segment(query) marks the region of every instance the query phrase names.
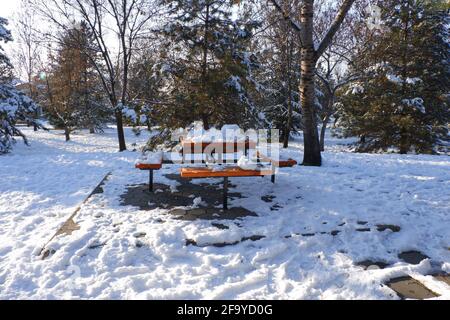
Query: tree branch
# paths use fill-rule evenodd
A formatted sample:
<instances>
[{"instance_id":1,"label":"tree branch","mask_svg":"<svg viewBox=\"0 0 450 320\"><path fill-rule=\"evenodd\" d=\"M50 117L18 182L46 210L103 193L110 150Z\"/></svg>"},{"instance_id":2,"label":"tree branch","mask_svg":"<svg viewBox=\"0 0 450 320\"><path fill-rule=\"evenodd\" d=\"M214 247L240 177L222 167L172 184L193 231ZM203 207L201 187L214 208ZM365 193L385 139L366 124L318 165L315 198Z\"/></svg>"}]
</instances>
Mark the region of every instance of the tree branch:
<instances>
[{"instance_id":1,"label":"tree branch","mask_svg":"<svg viewBox=\"0 0 450 320\"><path fill-rule=\"evenodd\" d=\"M284 20L288 22L294 30L298 32L300 34L302 29L301 28L299 24L291 18L290 14L284 10L278 0L270 0L270 1L281 14L283 16Z\"/></svg>"},{"instance_id":2,"label":"tree branch","mask_svg":"<svg viewBox=\"0 0 450 320\"><path fill-rule=\"evenodd\" d=\"M323 54L331 42L336 33L339 29L346 15L355 1L356 0L344 0L332 24L318 47L316 51L316 61ZM277 0L272 0L275 1Z\"/></svg>"}]
</instances>

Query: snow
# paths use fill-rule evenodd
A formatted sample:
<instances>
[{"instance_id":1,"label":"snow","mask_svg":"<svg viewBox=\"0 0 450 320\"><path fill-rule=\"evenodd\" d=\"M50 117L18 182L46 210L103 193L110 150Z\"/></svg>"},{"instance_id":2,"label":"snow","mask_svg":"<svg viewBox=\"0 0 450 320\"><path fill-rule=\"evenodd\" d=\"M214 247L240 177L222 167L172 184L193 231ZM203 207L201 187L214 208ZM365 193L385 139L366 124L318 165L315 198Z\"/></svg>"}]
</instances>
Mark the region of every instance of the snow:
<instances>
[{"instance_id":1,"label":"snow","mask_svg":"<svg viewBox=\"0 0 450 320\"><path fill-rule=\"evenodd\" d=\"M0 17L0 40L5 42L12 41L12 38L11 33L6 27L5 29L5 25L8 25L8 20L2 17Z\"/></svg>"},{"instance_id":2,"label":"snow","mask_svg":"<svg viewBox=\"0 0 450 320\"><path fill-rule=\"evenodd\" d=\"M193 142L212 142L235 141L245 141L247 136L253 137L252 132L245 134L242 129L240 129L238 125L232 124L227 124L222 126L221 131L213 127L207 130L204 129L202 123L195 123L193 128L187 132L184 139Z\"/></svg>"},{"instance_id":3,"label":"snow","mask_svg":"<svg viewBox=\"0 0 450 320\"><path fill-rule=\"evenodd\" d=\"M296 167L280 169L275 185L266 178L231 178L230 192L240 192L243 198L229 198L229 207L241 206L259 214L235 220L202 220L186 221L175 219L162 207L145 212L135 207L120 205L120 194L124 193L127 185L147 183L147 175L133 167L138 151L117 152L116 130L107 129L104 134L73 133L73 141L65 142L63 132L57 130L33 132L32 128L23 128L29 139L31 147L19 143L10 154L0 156L0 287L0 299L55 299L68 298L99 299L398 299L393 291L383 284L390 278L409 275L421 281L441 295L438 299L450 299L450 287L429 276L440 271L450 272L450 158L446 156L379 154L355 154L348 151L347 142L329 136L322 167ZM81 208L74 220L81 228L70 235L56 237L49 245L56 252L43 261L38 255L41 248L82 201L108 172L112 172L103 188L103 193L93 195ZM407 264L397 257L398 253L415 249L431 257L416 265ZM177 173L180 166L172 165L155 172L155 181L176 187L176 183L164 175ZM136 143L136 149L145 144L148 134L144 131L136 138L130 128L125 128L128 146ZM390 263L386 269L364 270L355 263L368 259ZM298 139L282 155L301 161L302 144ZM376 231L376 224L393 224L401 227L400 232ZM242 240L255 235L265 236L258 241ZM216 179L199 179L198 183L216 183ZM271 204L260 198L267 195L275 197ZM226 225L229 229L219 229L213 226L214 222ZM213 243L239 243L216 248ZM193 194L193 204L202 205L197 196ZM186 239L193 239L198 245L186 245ZM362 227L371 228L368 232L355 231ZM334 230L341 231L336 235L330 234ZM270 210L276 204L278 209Z\"/></svg>"},{"instance_id":4,"label":"snow","mask_svg":"<svg viewBox=\"0 0 450 320\"><path fill-rule=\"evenodd\" d=\"M360 85L356 84L352 86L352 94L357 94L364 93L364 87L363 87Z\"/></svg>"},{"instance_id":5,"label":"snow","mask_svg":"<svg viewBox=\"0 0 450 320\"><path fill-rule=\"evenodd\" d=\"M398 76L391 74L386 74L386 78L391 82L397 84L399 84L403 82L401 78Z\"/></svg>"},{"instance_id":6,"label":"snow","mask_svg":"<svg viewBox=\"0 0 450 320\"><path fill-rule=\"evenodd\" d=\"M141 115L139 116L140 122L141 123L146 123L148 119L146 115Z\"/></svg>"},{"instance_id":7,"label":"snow","mask_svg":"<svg viewBox=\"0 0 450 320\"><path fill-rule=\"evenodd\" d=\"M129 119L133 122L136 122L137 120L137 115L134 109L131 108L127 106L123 106L122 109L123 116Z\"/></svg>"},{"instance_id":8,"label":"snow","mask_svg":"<svg viewBox=\"0 0 450 320\"><path fill-rule=\"evenodd\" d=\"M417 98L409 99L404 99L403 98L402 103L409 107L415 108L416 109L420 112L424 114L426 113L426 108L425 110L424 102L422 98L416 97Z\"/></svg>"},{"instance_id":9,"label":"snow","mask_svg":"<svg viewBox=\"0 0 450 320\"><path fill-rule=\"evenodd\" d=\"M0 103L0 112L4 113L9 117L14 117L18 109L18 106L16 105L12 105L9 103Z\"/></svg>"},{"instance_id":10,"label":"snow","mask_svg":"<svg viewBox=\"0 0 450 320\"><path fill-rule=\"evenodd\" d=\"M192 207L194 208L198 208L203 202L202 203L202 199L201 197L197 197L193 199L193 203Z\"/></svg>"},{"instance_id":11,"label":"snow","mask_svg":"<svg viewBox=\"0 0 450 320\"><path fill-rule=\"evenodd\" d=\"M406 77L404 80L399 76L391 74L387 73L389 74L386 74L386 78L391 82L395 83L396 84L400 84L404 82L411 85L415 85L419 83L423 82L421 78L415 77L414 78Z\"/></svg>"},{"instance_id":12,"label":"snow","mask_svg":"<svg viewBox=\"0 0 450 320\"><path fill-rule=\"evenodd\" d=\"M407 77L406 79L406 83L408 84L415 85L415 84L423 82L420 78L416 77L412 78Z\"/></svg>"},{"instance_id":13,"label":"snow","mask_svg":"<svg viewBox=\"0 0 450 320\"><path fill-rule=\"evenodd\" d=\"M136 164L140 163L141 164L159 164L162 162L163 156L163 152L161 151L157 151L153 152L148 152L140 156L135 162Z\"/></svg>"},{"instance_id":14,"label":"snow","mask_svg":"<svg viewBox=\"0 0 450 320\"><path fill-rule=\"evenodd\" d=\"M245 170L255 170L257 166L257 163L251 159L250 159L244 155L242 155L238 160L237 165L241 168Z\"/></svg>"},{"instance_id":15,"label":"snow","mask_svg":"<svg viewBox=\"0 0 450 320\"><path fill-rule=\"evenodd\" d=\"M241 92L242 90L241 80L239 76L233 76L235 75L231 76L227 82L230 87L234 88L237 92Z\"/></svg>"}]
</instances>

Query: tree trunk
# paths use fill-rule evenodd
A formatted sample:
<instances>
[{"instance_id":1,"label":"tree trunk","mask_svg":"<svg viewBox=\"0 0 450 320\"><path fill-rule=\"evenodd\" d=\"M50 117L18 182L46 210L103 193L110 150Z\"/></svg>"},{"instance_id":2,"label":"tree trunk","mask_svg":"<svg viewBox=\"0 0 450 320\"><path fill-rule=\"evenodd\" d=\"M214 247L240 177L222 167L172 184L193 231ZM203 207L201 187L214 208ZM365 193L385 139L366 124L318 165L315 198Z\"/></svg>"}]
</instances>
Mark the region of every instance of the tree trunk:
<instances>
[{"instance_id":1,"label":"tree trunk","mask_svg":"<svg viewBox=\"0 0 450 320\"><path fill-rule=\"evenodd\" d=\"M329 123L330 116L327 115L323 121L322 122L322 126L320 134L320 147L321 151L325 151L324 150L325 141L324 143L325 138L325 135L327 127L328 121Z\"/></svg>"},{"instance_id":2,"label":"tree trunk","mask_svg":"<svg viewBox=\"0 0 450 320\"><path fill-rule=\"evenodd\" d=\"M292 87L291 70L292 46L288 41L288 46L289 50L288 55L288 71L287 69L288 75L288 116L286 128L284 133L283 148L288 148L289 143L290 133L292 126L293 107L292 104Z\"/></svg>"},{"instance_id":3,"label":"tree trunk","mask_svg":"<svg viewBox=\"0 0 450 320\"><path fill-rule=\"evenodd\" d=\"M316 65L316 58L313 37L313 20L314 0L305 0L302 5L300 13L301 15L300 19L302 27L302 39L303 43L301 51L301 67L300 92L301 105L303 110L303 125L304 147L304 152L303 165L308 166L321 166L321 156L319 138L317 127L315 109L315 85L314 80Z\"/></svg>"},{"instance_id":4,"label":"tree trunk","mask_svg":"<svg viewBox=\"0 0 450 320\"><path fill-rule=\"evenodd\" d=\"M289 142L290 132L289 128L286 128L283 133L283 148L288 148Z\"/></svg>"},{"instance_id":5,"label":"tree trunk","mask_svg":"<svg viewBox=\"0 0 450 320\"><path fill-rule=\"evenodd\" d=\"M326 130L330 119L333 113L334 97L335 96L332 96L328 98L327 107L327 112L324 119L322 121L322 125L320 135L320 147L321 151L324 151L325 141L324 143ZM334 95L333 91L330 95Z\"/></svg>"},{"instance_id":6,"label":"tree trunk","mask_svg":"<svg viewBox=\"0 0 450 320\"><path fill-rule=\"evenodd\" d=\"M203 126L205 130L209 130L210 126L209 122L209 118L206 114L202 114L202 118Z\"/></svg>"},{"instance_id":7,"label":"tree trunk","mask_svg":"<svg viewBox=\"0 0 450 320\"><path fill-rule=\"evenodd\" d=\"M118 109L115 113L117 127L117 131L119 144L119 150L120 152L126 150L126 145L125 141L123 125L122 112L119 110Z\"/></svg>"},{"instance_id":8,"label":"tree trunk","mask_svg":"<svg viewBox=\"0 0 450 320\"><path fill-rule=\"evenodd\" d=\"M64 127L65 141L70 141L70 129L68 127Z\"/></svg>"},{"instance_id":9,"label":"tree trunk","mask_svg":"<svg viewBox=\"0 0 450 320\"><path fill-rule=\"evenodd\" d=\"M206 8L206 13L204 27L204 36L203 47L202 70L202 83L205 94L207 94L208 71L208 40L210 12L210 6L207 1ZM205 106L202 107L201 115L204 129L209 131L210 126L208 116L204 111Z\"/></svg>"},{"instance_id":10,"label":"tree trunk","mask_svg":"<svg viewBox=\"0 0 450 320\"><path fill-rule=\"evenodd\" d=\"M336 33L339 29L345 17L355 0L344 0L340 6L337 15L316 50L313 39L314 0L303 0L301 4L300 13L300 25L296 23L289 17L289 13L284 12L283 7L275 0L271 0L272 4L282 13L285 19L289 21L294 30L299 33L301 41L301 71L300 92L303 111L304 153L303 165L321 166L320 144L315 115L315 107L314 103L315 99L314 81L314 77L317 59L325 52Z\"/></svg>"},{"instance_id":11,"label":"tree trunk","mask_svg":"<svg viewBox=\"0 0 450 320\"><path fill-rule=\"evenodd\" d=\"M93 125L90 125L89 128L89 132L90 134L94 134L95 133L95 129Z\"/></svg>"},{"instance_id":12,"label":"tree trunk","mask_svg":"<svg viewBox=\"0 0 450 320\"><path fill-rule=\"evenodd\" d=\"M366 140L366 136L365 135L361 135L360 138L360 142L361 144L365 144Z\"/></svg>"},{"instance_id":13,"label":"tree trunk","mask_svg":"<svg viewBox=\"0 0 450 320\"><path fill-rule=\"evenodd\" d=\"M409 147L407 133L405 129L403 128L401 128L400 133L400 148L399 153L402 154L407 154L410 148Z\"/></svg>"}]
</instances>

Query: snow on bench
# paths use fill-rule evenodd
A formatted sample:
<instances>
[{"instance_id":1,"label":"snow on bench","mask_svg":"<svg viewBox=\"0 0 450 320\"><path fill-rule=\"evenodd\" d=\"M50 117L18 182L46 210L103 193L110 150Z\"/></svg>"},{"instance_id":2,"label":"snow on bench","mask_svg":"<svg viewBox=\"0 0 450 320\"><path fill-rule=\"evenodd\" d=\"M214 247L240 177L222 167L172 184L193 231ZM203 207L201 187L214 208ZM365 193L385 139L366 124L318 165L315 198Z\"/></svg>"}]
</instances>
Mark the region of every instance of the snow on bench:
<instances>
[{"instance_id":1,"label":"snow on bench","mask_svg":"<svg viewBox=\"0 0 450 320\"><path fill-rule=\"evenodd\" d=\"M257 143L255 137L246 136L240 128L236 125L226 125L220 130L213 128L204 131L203 127L196 126L183 137L180 140L180 148L179 153L171 153L168 160L166 156L162 151L152 152L147 154L136 161L135 167L142 170L149 170L149 190L153 191L153 171L161 168L163 163L179 163L183 164L200 163L206 164L206 167L184 167L180 169L180 177L189 179L198 178L224 178L223 189L223 208L227 210L227 201L228 177L241 177L270 176L273 184L275 181L275 168L292 167L298 163L292 159L273 159L263 154L257 148Z\"/></svg>"},{"instance_id":2,"label":"snow on bench","mask_svg":"<svg viewBox=\"0 0 450 320\"><path fill-rule=\"evenodd\" d=\"M138 159L137 159L135 163L135 167L142 170L157 170L161 168L162 167L163 157L163 153L162 151L159 151L155 152L151 152L144 155Z\"/></svg>"}]
</instances>

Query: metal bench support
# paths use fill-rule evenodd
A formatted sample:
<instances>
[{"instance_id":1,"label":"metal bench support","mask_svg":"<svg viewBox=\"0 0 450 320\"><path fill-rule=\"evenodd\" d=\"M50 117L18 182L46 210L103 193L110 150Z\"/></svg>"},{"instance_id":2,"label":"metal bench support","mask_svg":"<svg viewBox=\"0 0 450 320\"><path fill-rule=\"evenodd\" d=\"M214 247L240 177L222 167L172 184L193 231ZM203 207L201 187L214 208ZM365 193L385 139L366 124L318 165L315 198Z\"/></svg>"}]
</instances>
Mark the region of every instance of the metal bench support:
<instances>
[{"instance_id":1,"label":"metal bench support","mask_svg":"<svg viewBox=\"0 0 450 320\"><path fill-rule=\"evenodd\" d=\"M223 210L228 210L227 202L228 188L228 177L224 177L223 190Z\"/></svg>"},{"instance_id":2,"label":"metal bench support","mask_svg":"<svg viewBox=\"0 0 450 320\"><path fill-rule=\"evenodd\" d=\"M150 169L149 172L149 191L152 192L153 192L153 169Z\"/></svg>"},{"instance_id":3,"label":"metal bench support","mask_svg":"<svg viewBox=\"0 0 450 320\"><path fill-rule=\"evenodd\" d=\"M271 182L274 183L275 183L275 174L272 174L271 177Z\"/></svg>"}]
</instances>

